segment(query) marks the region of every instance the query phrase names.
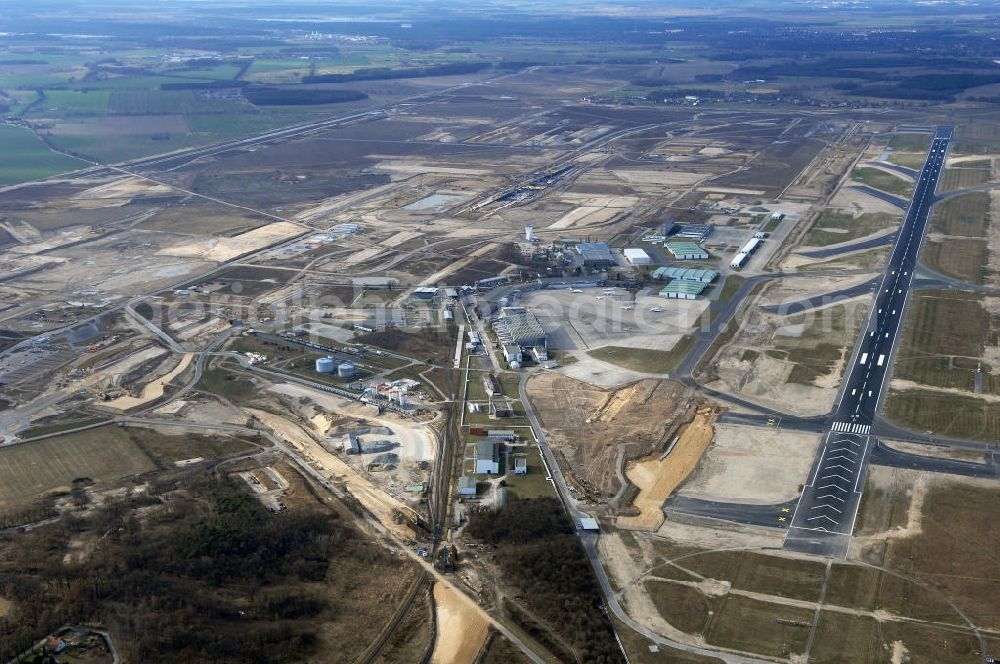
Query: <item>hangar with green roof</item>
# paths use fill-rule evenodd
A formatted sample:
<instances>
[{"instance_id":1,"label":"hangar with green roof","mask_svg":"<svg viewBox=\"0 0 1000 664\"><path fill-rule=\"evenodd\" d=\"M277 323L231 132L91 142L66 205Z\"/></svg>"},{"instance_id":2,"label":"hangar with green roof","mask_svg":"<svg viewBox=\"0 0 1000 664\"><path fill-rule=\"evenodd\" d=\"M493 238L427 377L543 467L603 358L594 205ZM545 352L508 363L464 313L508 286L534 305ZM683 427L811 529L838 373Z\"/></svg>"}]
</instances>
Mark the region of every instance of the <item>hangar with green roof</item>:
<instances>
[{"instance_id":1,"label":"hangar with green roof","mask_svg":"<svg viewBox=\"0 0 1000 664\"><path fill-rule=\"evenodd\" d=\"M652 274L652 278L660 280L675 280L690 281L704 283L710 283L717 278L718 273L712 270L667 266L669 267L658 267Z\"/></svg>"},{"instance_id":2,"label":"hangar with green roof","mask_svg":"<svg viewBox=\"0 0 1000 664\"><path fill-rule=\"evenodd\" d=\"M662 245L678 260L707 260L710 256L701 246L694 242L689 241L669 240Z\"/></svg>"},{"instance_id":3,"label":"hangar with green roof","mask_svg":"<svg viewBox=\"0 0 1000 664\"><path fill-rule=\"evenodd\" d=\"M677 279L672 281L663 287L659 292L659 296L670 299L696 299L707 287L706 283L695 281L686 281Z\"/></svg>"}]
</instances>

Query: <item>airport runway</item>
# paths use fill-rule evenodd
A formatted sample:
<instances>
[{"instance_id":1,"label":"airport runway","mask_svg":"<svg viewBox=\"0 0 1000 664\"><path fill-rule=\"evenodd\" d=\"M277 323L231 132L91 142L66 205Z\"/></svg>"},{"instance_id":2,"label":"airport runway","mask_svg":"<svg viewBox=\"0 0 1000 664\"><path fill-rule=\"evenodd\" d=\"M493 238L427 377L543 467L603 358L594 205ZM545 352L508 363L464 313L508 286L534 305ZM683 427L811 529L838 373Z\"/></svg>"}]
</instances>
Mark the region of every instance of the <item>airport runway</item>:
<instances>
[{"instance_id":1,"label":"airport runway","mask_svg":"<svg viewBox=\"0 0 1000 664\"><path fill-rule=\"evenodd\" d=\"M871 435L872 425L888 386L893 355L901 336L902 326L919 253L935 198L935 192L953 130L949 127L938 127L909 206L901 226L867 320L857 344L829 428L796 509L785 539L787 549L834 557L846 556L862 492L870 456L877 442Z\"/></svg>"}]
</instances>

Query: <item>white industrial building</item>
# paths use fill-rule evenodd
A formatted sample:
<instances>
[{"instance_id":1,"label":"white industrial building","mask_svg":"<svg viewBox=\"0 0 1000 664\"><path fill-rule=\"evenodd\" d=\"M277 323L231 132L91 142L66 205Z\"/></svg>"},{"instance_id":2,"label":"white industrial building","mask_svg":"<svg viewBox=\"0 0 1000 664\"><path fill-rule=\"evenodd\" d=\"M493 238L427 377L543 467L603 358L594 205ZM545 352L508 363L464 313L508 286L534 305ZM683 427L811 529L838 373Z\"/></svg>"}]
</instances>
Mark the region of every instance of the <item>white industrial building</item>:
<instances>
[{"instance_id":1,"label":"white industrial building","mask_svg":"<svg viewBox=\"0 0 1000 664\"><path fill-rule=\"evenodd\" d=\"M730 267L734 269L740 269L745 265L750 255L758 249L762 243L762 239L755 236L748 241L733 258L730 263Z\"/></svg>"},{"instance_id":2,"label":"white industrial building","mask_svg":"<svg viewBox=\"0 0 1000 664\"><path fill-rule=\"evenodd\" d=\"M458 494L462 496L475 496L477 493L477 483L475 478L470 476L461 476L458 481Z\"/></svg>"},{"instance_id":3,"label":"white industrial building","mask_svg":"<svg viewBox=\"0 0 1000 664\"><path fill-rule=\"evenodd\" d=\"M762 242L761 238L755 237L749 240L740 250L740 253L744 253L749 255L756 251L759 247Z\"/></svg>"},{"instance_id":4,"label":"white industrial building","mask_svg":"<svg viewBox=\"0 0 1000 664\"><path fill-rule=\"evenodd\" d=\"M523 359L521 349L519 345L512 343L502 345L502 350L505 361L512 365L521 363Z\"/></svg>"},{"instance_id":5,"label":"white industrial building","mask_svg":"<svg viewBox=\"0 0 1000 664\"><path fill-rule=\"evenodd\" d=\"M652 263L650 256L641 248L627 248L622 252L628 262L633 265L648 265Z\"/></svg>"},{"instance_id":6,"label":"white industrial building","mask_svg":"<svg viewBox=\"0 0 1000 664\"><path fill-rule=\"evenodd\" d=\"M498 443L488 440L475 443L475 470L476 474L499 474L499 447Z\"/></svg>"}]
</instances>

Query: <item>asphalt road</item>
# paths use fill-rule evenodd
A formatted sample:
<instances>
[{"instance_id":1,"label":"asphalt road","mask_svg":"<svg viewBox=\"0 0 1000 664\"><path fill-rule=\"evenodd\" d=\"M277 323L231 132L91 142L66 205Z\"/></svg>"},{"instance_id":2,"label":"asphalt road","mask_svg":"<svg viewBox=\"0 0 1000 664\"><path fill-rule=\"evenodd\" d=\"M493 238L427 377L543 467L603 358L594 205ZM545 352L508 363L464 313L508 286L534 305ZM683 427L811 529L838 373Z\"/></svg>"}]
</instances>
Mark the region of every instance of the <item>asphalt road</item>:
<instances>
[{"instance_id":1,"label":"asphalt road","mask_svg":"<svg viewBox=\"0 0 1000 664\"><path fill-rule=\"evenodd\" d=\"M906 199L890 194L866 185L854 185L849 188L860 191L905 210L908 203Z\"/></svg>"},{"instance_id":2,"label":"asphalt road","mask_svg":"<svg viewBox=\"0 0 1000 664\"><path fill-rule=\"evenodd\" d=\"M888 234L850 244L841 245L829 248L799 252L795 254L811 258L826 258L848 253L882 246L891 244L895 240L896 233L890 233Z\"/></svg>"},{"instance_id":3,"label":"asphalt road","mask_svg":"<svg viewBox=\"0 0 1000 664\"><path fill-rule=\"evenodd\" d=\"M925 456L900 451L880 441L876 441L869 460L872 464L934 472L946 472L950 474L974 477L996 478L998 474L996 451L986 452L987 461L983 463Z\"/></svg>"},{"instance_id":4,"label":"asphalt road","mask_svg":"<svg viewBox=\"0 0 1000 664\"><path fill-rule=\"evenodd\" d=\"M770 504L760 505L722 502L675 495L664 504L664 510L667 514L676 513L720 519L741 524L770 527L788 528L796 502L795 500L779 504Z\"/></svg>"},{"instance_id":5,"label":"asphalt road","mask_svg":"<svg viewBox=\"0 0 1000 664\"><path fill-rule=\"evenodd\" d=\"M778 313L785 316L791 315L822 306L828 305L834 302L851 298L866 294L872 291L877 284L877 278L857 285L794 302L759 307L761 310L770 313Z\"/></svg>"},{"instance_id":6,"label":"asphalt road","mask_svg":"<svg viewBox=\"0 0 1000 664\"><path fill-rule=\"evenodd\" d=\"M799 502L785 540L785 548L833 557L845 557L856 517L870 456L877 443L871 435L873 423L888 386L893 355L898 344L918 257L935 197L935 192L952 134L952 127L938 127L916 185L912 200L902 223L867 320L857 344L832 417L832 421Z\"/></svg>"}]
</instances>

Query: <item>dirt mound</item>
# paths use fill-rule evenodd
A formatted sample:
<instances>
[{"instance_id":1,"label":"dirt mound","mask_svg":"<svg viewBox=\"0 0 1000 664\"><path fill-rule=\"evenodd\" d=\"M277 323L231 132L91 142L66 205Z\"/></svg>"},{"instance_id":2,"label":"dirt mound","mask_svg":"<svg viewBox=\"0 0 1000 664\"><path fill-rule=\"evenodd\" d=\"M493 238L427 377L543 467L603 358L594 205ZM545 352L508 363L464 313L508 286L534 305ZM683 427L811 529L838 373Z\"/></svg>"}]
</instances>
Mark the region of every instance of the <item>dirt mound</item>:
<instances>
[{"instance_id":1,"label":"dirt mound","mask_svg":"<svg viewBox=\"0 0 1000 664\"><path fill-rule=\"evenodd\" d=\"M616 390L607 390L554 373L534 375L527 383L527 394L541 421L554 451L562 457L567 478L593 497L605 497L613 494L618 486L616 464L620 446L624 446L622 458L636 458L650 453L664 443L682 419L680 415L689 401L687 390L678 382L653 379L642 380Z\"/></svg>"},{"instance_id":2,"label":"dirt mound","mask_svg":"<svg viewBox=\"0 0 1000 664\"><path fill-rule=\"evenodd\" d=\"M626 472L628 479L638 487L639 492L632 504L640 511L637 516L619 517L617 524L620 528L654 531L662 524L664 517L661 507L666 500L687 478L701 459L714 435L714 422L718 412L708 407L698 408L693 420L684 427L677 439L665 453L634 464Z\"/></svg>"}]
</instances>

